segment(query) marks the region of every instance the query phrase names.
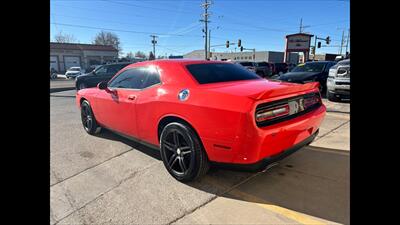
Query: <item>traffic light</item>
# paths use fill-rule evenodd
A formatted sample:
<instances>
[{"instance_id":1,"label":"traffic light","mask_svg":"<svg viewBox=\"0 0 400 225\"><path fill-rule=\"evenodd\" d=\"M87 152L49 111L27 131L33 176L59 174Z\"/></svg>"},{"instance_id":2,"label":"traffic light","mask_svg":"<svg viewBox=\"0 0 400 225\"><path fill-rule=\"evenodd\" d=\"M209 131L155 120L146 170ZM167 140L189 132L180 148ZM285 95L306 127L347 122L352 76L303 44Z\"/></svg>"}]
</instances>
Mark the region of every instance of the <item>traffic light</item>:
<instances>
[{"instance_id":1,"label":"traffic light","mask_svg":"<svg viewBox=\"0 0 400 225\"><path fill-rule=\"evenodd\" d=\"M229 41L226 41L226 47L229 48Z\"/></svg>"},{"instance_id":2,"label":"traffic light","mask_svg":"<svg viewBox=\"0 0 400 225\"><path fill-rule=\"evenodd\" d=\"M317 47L320 48L321 48L321 42L318 42L318 43Z\"/></svg>"},{"instance_id":3,"label":"traffic light","mask_svg":"<svg viewBox=\"0 0 400 225\"><path fill-rule=\"evenodd\" d=\"M243 50L243 46L241 46L240 49L241 53Z\"/></svg>"},{"instance_id":4,"label":"traffic light","mask_svg":"<svg viewBox=\"0 0 400 225\"><path fill-rule=\"evenodd\" d=\"M326 39L326 44L329 44L330 42L331 41L329 35Z\"/></svg>"},{"instance_id":5,"label":"traffic light","mask_svg":"<svg viewBox=\"0 0 400 225\"><path fill-rule=\"evenodd\" d=\"M311 46L310 49L311 47L311 54L314 55L315 55L315 46Z\"/></svg>"},{"instance_id":6,"label":"traffic light","mask_svg":"<svg viewBox=\"0 0 400 225\"><path fill-rule=\"evenodd\" d=\"M238 47L241 47L241 39L238 39Z\"/></svg>"}]
</instances>

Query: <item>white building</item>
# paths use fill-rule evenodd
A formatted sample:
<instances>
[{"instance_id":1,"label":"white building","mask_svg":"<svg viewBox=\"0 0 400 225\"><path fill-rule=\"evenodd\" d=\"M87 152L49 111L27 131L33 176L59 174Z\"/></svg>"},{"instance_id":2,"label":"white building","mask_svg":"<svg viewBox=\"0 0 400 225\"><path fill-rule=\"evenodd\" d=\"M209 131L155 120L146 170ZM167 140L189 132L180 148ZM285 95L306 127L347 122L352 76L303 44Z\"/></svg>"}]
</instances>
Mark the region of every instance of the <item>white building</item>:
<instances>
[{"instance_id":1,"label":"white building","mask_svg":"<svg viewBox=\"0 0 400 225\"><path fill-rule=\"evenodd\" d=\"M88 69L92 65L97 65L102 64L106 62L112 61L118 58L118 50L112 46L102 45L85 44L67 43L58 43L50 42L50 67L56 70L61 73L65 72L69 68L73 66L78 66L84 69Z\"/></svg>"},{"instance_id":2,"label":"white building","mask_svg":"<svg viewBox=\"0 0 400 225\"><path fill-rule=\"evenodd\" d=\"M211 60L221 60L244 61L251 61L255 60L257 62L261 61L274 62L283 62L284 56L284 52L266 51L256 51L253 56L253 52L245 51L247 52L234 52L230 53L216 52L211 52ZM195 50L188 53L183 56L183 58L198 59L205 59L204 54L205 56L204 50ZM290 53L290 62L298 64L299 59L299 53ZM253 58L255 54L255 59Z\"/></svg>"}]
</instances>

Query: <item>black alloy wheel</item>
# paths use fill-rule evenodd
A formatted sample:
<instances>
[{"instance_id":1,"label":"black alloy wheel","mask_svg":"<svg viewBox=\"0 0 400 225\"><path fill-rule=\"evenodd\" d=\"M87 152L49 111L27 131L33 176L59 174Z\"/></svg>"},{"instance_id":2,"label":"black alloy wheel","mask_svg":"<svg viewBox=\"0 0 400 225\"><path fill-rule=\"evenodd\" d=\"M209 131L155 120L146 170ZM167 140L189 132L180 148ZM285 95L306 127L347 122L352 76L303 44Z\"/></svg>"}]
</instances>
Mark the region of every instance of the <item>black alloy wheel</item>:
<instances>
[{"instance_id":1,"label":"black alloy wheel","mask_svg":"<svg viewBox=\"0 0 400 225\"><path fill-rule=\"evenodd\" d=\"M83 126L86 132L92 135L100 132L101 128L97 123L91 108L89 102L86 100L84 100L81 105L81 118Z\"/></svg>"},{"instance_id":2,"label":"black alloy wheel","mask_svg":"<svg viewBox=\"0 0 400 225\"><path fill-rule=\"evenodd\" d=\"M170 174L176 179L180 181L189 181L194 180L202 176L207 172L209 167L207 155L203 149L199 139L195 133L190 127L180 123L174 122L165 126L161 134L160 140L161 156L164 164Z\"/></svg>"}]
</instances>

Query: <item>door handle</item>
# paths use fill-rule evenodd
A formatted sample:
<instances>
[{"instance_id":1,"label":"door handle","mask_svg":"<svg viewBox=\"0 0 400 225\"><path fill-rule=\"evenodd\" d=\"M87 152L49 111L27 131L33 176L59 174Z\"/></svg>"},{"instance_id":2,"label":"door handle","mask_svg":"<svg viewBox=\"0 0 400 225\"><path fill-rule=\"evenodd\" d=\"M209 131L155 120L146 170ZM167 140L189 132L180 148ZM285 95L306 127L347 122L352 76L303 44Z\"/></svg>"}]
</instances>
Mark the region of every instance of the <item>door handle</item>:
<instances>
[{"instance_id":1,"label":"door handle","mask_svg":"<svg viewBox=\"0 0 400 225\"><path fill-rule=\"evenodd\" d=\"M136 96L134 95L129 95L128 98L128 100L135 100L136 98Z\"/></svg>"}]
</instances>

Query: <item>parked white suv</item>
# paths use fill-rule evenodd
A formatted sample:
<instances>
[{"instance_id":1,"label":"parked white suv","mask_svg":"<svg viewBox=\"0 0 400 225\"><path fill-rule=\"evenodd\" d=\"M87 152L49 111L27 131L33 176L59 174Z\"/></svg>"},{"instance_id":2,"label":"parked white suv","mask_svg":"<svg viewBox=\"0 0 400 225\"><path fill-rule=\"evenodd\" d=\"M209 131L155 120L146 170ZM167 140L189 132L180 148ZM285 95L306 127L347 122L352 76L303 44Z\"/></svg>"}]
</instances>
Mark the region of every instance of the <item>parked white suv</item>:
<instances>
[{"instance_id":1,"label":"parked white suv","mask_svg":"<svg viewBox=\"0 0 400 225\"><path fill-rule=\"evenodd\" d=\"M327 82L327 96L328 100L333 101L338 101L342 99L350 99L350 59L346 59L341 61L340 61L335 65L330 68L328 77Z\"/></svg>"},{"instance_id":2,"label":"parked white suv","mask_svg":"<svg viewBox=\"0 0 400 225\"><path fill-rule=\"evenodd\" d=\"M66 78L68 79L72 77L74 78L82 74L84 74L84 71L80 68L82 67L72 67L68 69L65 74Z\"/></svg>"}]
</instances>

